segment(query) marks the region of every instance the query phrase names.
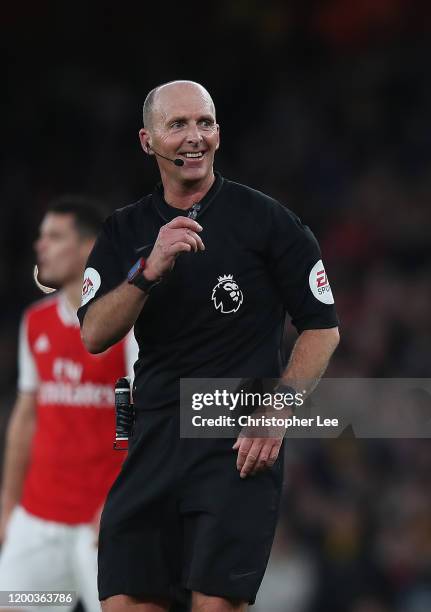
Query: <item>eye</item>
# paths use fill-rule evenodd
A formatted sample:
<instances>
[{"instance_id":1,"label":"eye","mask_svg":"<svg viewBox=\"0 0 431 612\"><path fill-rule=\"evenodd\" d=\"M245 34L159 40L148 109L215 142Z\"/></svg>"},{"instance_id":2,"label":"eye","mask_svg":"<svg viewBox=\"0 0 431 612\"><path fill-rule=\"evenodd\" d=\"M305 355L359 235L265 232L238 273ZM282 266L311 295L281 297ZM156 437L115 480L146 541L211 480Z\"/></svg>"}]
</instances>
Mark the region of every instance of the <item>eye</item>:
<instances>
[{"instance_id":1,"label":"eye","mask_svg":"<svg viewBox=\"0 0 431 612\"><path fill-rule=\"evenodd\" d=\"M212 127L213 125L213 121L210 119L204 119L200 122L203 127L208 128Z\"/></svg>"},{"instance_id":2,"label":"eye","mask_svg":"<svg viewBox=\"0 0 431 612\"><path fill-rule=\"evenodd\" d=\"M184 121L180 120L176 120L171 123L170 127L175 129L178 128L182 127L184 125Z\"/></svg>"}]
</instances>

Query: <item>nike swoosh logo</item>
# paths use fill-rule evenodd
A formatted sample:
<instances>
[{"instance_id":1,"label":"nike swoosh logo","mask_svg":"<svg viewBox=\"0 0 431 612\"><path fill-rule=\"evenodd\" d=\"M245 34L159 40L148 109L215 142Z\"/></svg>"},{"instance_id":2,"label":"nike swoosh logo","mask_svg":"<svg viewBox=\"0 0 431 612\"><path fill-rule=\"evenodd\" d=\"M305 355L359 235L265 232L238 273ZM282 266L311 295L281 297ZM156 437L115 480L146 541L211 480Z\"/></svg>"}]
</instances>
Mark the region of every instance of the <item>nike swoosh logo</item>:
<instances>
[{"instance_id":1,"label":"nike swoosh logo","mask_svg":"<svg viewBox=\"0 0 431 612\"><path fill-rule=\"evenodd\" d=\"M244 573L237 573L231 572L230 574L230 578L234 580L235 580L247 577L253 575L257 573L257 569L253 571Z\"/></svg>"},{"instance_id":2,"label":"nike swoosh logo","mask_svg":"<svg viewBox=\"0 0 431 612\"><path fill-rule=\"evenodd\" d=\"M138 253L148 248L153 246L155 244L153 243L149 243L141 247L135 249L135 252Z\"/></svg>"}]
</instances>

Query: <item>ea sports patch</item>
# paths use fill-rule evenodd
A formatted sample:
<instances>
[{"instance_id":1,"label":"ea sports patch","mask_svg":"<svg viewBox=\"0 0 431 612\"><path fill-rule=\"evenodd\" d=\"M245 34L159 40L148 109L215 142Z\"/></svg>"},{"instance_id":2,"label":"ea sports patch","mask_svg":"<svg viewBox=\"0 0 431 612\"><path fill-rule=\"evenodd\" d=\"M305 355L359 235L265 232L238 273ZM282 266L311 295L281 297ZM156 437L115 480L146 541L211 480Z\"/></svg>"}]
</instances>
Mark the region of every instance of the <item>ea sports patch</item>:
<instances>
[{"instance_id":1,"label":"ea sports patch","mask_svg":"<svg viewBox=\"0 0 431 612\"><path fill-rule=\"evenodd\" d=\"M334 304L334 299L322 260L319 260L312 268L309 275L309 282L310 288L315 298L321 302L327 304Z\"/></svg>"},{"instance_id":2,"label":"ea sports patch","mask_svg":"<svg viewBox=\"0 0 431 612\"><path fill-rule=\"evenodd\" d=\"M100 287L101 283L101 278L99 273L94 268L90 267L85 270L84 275L84 279L83 283L82 292L81 306L85 305L89 301L94 297Z\"/></svg>"}]
</instances>

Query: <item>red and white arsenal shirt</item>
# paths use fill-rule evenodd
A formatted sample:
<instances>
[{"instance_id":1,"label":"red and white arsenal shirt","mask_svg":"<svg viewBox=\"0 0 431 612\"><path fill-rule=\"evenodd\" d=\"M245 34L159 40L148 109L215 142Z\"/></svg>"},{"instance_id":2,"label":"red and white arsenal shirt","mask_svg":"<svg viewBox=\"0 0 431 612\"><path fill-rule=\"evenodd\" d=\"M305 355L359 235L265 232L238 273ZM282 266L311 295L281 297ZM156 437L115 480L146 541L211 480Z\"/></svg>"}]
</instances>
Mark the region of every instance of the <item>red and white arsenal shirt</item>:
<instances>
[{"instance_id":1,"label":"red and white arsenal shirt","mask_svg":"<svg viewBox=\"0 0 431 612\"><path fill-rule=\"evenodd\" d=\"M89 354L81 341L78 319L61 292L36 303L27 309L22 320L19 345L19 372L18 389L23 392L35 392L37 399L36 431L33 440L30 463L24 485L22 504L27 511L44 519L70 524L89 523L103 502L109 489L117 475L124 457L122 453L112 450L115 430L114 387L117 378L131 373L133 363L137 357L137 346L132 334L100 355Z\"/></svg>"}]
</instances>

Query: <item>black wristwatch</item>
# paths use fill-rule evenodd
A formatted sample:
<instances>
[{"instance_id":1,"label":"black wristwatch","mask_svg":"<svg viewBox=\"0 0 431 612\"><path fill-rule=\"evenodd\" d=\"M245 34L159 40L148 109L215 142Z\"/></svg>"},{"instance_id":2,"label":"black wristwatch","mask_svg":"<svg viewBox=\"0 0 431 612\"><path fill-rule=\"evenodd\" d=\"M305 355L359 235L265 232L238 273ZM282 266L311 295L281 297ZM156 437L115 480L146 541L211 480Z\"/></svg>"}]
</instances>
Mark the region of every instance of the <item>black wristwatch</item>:
<instances>
[{"instance_id":1,"label":"black wristwatch","mask_svg":"<svg viewBox=\"0 0 431 612\"><path fill-rule=\"evenodd\" d=\"M141 256L128 272L127 279L128 283L134 285L147 294L149 293L154 286L160 283L161 279L153 280L149 280L144 276L143 272L146 266L146 260Z\"/></svg>"}]
</instances>

